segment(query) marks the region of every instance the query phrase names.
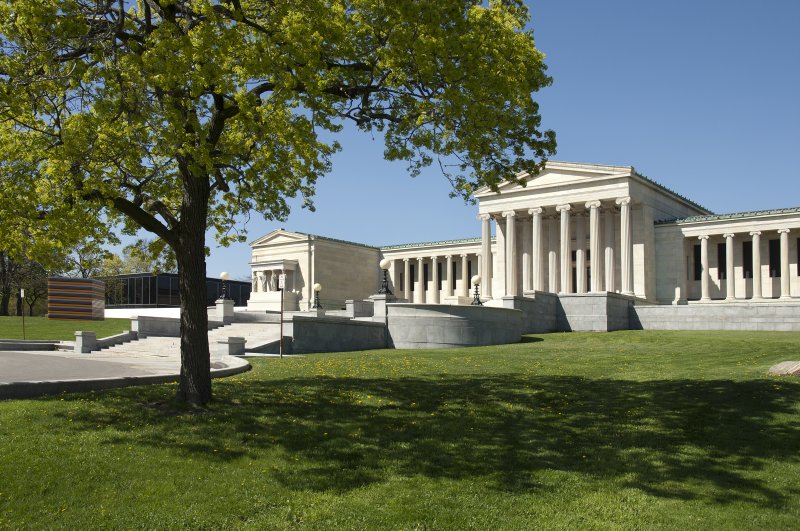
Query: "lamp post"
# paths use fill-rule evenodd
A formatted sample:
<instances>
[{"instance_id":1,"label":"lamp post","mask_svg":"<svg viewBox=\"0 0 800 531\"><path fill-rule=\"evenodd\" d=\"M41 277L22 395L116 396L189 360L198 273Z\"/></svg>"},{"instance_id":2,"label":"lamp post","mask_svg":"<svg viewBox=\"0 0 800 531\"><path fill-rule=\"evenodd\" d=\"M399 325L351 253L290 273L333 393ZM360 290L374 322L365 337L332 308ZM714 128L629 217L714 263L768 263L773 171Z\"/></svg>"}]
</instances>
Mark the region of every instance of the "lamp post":
<instances>
[{"instance_id":1,"label":"lamp post","mask_svg":"<svg viewBox=\"0 0 800 531\"><path fill-rule=\"evenodd\" d=\"M474 287L474 298L470 305L482 305L479 294L479 286L481 282L481 278L480 275L475 275L471 278L471 282Z\"/></svg>"},{"instance_id":2,"label":"lamp post","mask_svg":"<svg viewBox=\"0 0 800 531\"><path fill-rule=\"evenodd\" d=\"M383 278L382 282L381 287L378 293L379 294L393 295L392 291L389 289L388 280L388 269L391 264L391 259L385 258L381 260L379 265L383 272Z\"/></svg>"},{"instance_id":3,"label":"lamp post","mask_svg":"<svg viewBox=\"0 0 800 531\"><path fill-rule=\"evenodd\" d=\"M314 299L312 307L312 309L320 309L321 305L319 297L319 292L321 292L322 288L321 284L317 283L316 282L313 286L314 294Z\"/></svg>"},{"instance_id":4,"label":"lamp post","mask_svg":"<svg viewBox=\"0 0 800 531\"><path fill-rule=\"evenodd\" d=\"M228 289L227 282L229 278L229 273L227 272L221 272L220 277L222 285L222 294L221 299L224 300L228 299L228 292L227 294Z\"/></svg>"}]
</instances>

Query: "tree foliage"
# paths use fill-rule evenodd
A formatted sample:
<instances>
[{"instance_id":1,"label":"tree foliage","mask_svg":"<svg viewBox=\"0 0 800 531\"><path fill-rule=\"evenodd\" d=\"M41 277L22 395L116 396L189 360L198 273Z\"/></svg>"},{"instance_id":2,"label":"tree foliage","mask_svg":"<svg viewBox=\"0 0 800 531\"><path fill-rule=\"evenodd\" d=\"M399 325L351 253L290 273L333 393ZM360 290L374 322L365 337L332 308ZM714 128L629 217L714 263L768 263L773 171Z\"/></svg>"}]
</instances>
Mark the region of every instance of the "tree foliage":
<instances>
[{"instance_id":1,"label":"tree foliage","mask_svg":"<svg viewBox=\"0 0 800 531\"><path fill-rule=\"evenodd\" d=\"M494 186L524 170L534 175L555 147L555 133L541 130L538 106L531 94L551 83L530 32L525 30L528 15L522 0L274 0L0 0L0 143L2 147L0 209L15 219L11 238L44 242L43 248L89 235L102 238L115 223L131 235L143 227L174 252L182 285L182 364L181 397L202 403L211 398L204 310L198 306L201 277L205 277L205 231L212 226L222 244L245 237L235 229L237 217L256 211L268 219L282 219L288 214L287 198L300 195L311 208L315 180L330 169L330 158L339 145L321 140L321 131L337 132L348 119L362 129L383 133L386 159L408 161L412 176L438 160L457 193L467 198L480 185Z\"/></svg>"}]
</instances>

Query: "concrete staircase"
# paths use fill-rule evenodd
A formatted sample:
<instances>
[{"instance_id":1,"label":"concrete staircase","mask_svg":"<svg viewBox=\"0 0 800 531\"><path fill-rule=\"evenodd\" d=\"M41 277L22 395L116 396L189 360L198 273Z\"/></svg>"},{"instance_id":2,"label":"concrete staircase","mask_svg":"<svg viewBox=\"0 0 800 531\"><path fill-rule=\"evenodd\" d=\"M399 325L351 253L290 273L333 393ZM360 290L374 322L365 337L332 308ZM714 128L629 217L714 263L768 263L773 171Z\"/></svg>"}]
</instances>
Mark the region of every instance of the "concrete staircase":
<instances>
[{"instance_id":1,"label":"concrete staircase","mask_svg":"<svg viewBox=\"0 0 800 531\"><path fill-rule=\"evenodd\" d=\"M279 323L235 323L212 330L208 332L210 351L214 352L217 341L230 337L244 337L247 341L245 345L247 351L257 351L279 341ZM170 337L148 336L147 338L115 346L102 350L102 354L111 356L125 354L134 354L144 356L162 357L169 356L177 356L180 350L180 337Z\"/></svg>"}]
</instances>

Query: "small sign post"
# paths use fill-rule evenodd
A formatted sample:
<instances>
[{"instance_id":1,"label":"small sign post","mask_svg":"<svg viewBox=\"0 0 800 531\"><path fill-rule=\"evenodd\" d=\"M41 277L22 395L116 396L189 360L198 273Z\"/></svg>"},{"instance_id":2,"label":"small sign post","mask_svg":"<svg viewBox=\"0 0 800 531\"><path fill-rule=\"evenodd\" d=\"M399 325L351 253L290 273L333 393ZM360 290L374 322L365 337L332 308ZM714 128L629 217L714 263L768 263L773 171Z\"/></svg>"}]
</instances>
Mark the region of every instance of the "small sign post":
<instances>
[{"instance_id":1,"label":"small sign post","mask_svg":"<svg viewBox=\"0 0 800 531\"><path fill-rule=\"evenodd\" d=\"M286 277L283 273L278 276L278 289L280 292L280 328L279 353L281 360L283 357L283 330L284 308L284 292Z\"/></svg>"},{"instance_id":2,"label":"small sign post","mask_svg":"<svg viewBox=\"0 0 800 531\"><path fill-rule=\"evenodd\" d=\"M22 323L23 340L27 339L26 338L25 329L25 305L24 307L25 292L24 288L20 288L20 298L22 309L21 307Z\"/></svg>"}]
</instances>

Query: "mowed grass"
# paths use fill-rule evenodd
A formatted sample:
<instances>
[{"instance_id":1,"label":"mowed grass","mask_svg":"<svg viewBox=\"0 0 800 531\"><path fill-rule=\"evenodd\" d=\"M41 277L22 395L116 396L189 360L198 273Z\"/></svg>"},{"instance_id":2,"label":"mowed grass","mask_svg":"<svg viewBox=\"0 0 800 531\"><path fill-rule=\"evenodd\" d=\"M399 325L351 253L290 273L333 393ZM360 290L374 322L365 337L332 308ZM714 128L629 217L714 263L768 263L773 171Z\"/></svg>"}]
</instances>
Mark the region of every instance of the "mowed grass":
<instances>
[{"instance_id":1,"label":"mowed grass","mask_svg":"<svg viewBox=\"0 0 800 531\"><path fill-rule=\"evenodd\" d=\"M800 520L800 378L766 376L771 364L800 358L800 333L618 332L605 334L554 334L529 337L525 343L498 347L426 351L379 351L311 355L303 358L253 359L253 372L215 382L215 402L205 410L174 405L174 385L0 403L0 526L11 528L493 529L578 528L673 529L796 529Z\"/></svg>"},{"instance_id":2,"label":"mowed grass","mask_svg":"<svg viewBox=\"0 0 800 531\"><path fill-rule=\"evenodd\" d=\"M32 340L75 340L75 331L91 331L96 332L98 338L108 337L130 329L130 319L106 319L102 321L80 320L51 320L45 317L25 317L24 321L25 329L25 339ZM0 316L0 339L23 339L23 323L21 317L13 316Z\"/></svg>"}]
</instances>

